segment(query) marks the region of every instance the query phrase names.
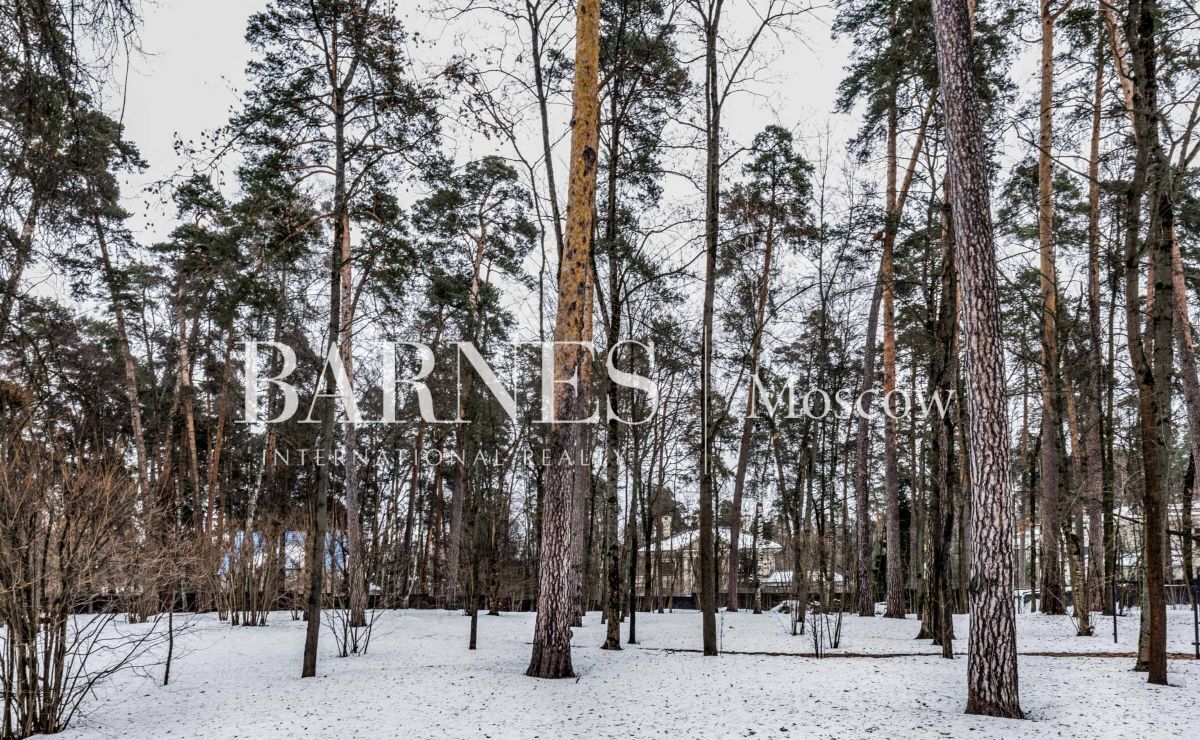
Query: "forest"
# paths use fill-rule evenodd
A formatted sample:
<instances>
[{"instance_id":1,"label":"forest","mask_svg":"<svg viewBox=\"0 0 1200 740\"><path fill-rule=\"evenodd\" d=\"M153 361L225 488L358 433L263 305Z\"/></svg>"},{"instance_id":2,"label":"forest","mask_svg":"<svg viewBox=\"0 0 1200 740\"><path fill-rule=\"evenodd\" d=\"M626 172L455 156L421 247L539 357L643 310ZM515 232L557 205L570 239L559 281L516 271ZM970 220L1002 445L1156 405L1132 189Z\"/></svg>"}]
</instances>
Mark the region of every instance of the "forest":
<instances>
[{"instance_id":1,"label":"forest","mask_svg":"<svg viewBox=\"0 0 1200 740\"><path fill-rule=\"evenodd\" d=\"M0 739L64 732L69 736L326 737L534 736L757 735L830 737L888 727L900 734L1114 733L1151 737L1185 737L1200 725L1200 493L1200 378L1194 324L1200 304L1200 7L1188 0L395 0L0 0ZM815 709L822 681L838 687L835 708Z\"/></svg>"}]
</instances>

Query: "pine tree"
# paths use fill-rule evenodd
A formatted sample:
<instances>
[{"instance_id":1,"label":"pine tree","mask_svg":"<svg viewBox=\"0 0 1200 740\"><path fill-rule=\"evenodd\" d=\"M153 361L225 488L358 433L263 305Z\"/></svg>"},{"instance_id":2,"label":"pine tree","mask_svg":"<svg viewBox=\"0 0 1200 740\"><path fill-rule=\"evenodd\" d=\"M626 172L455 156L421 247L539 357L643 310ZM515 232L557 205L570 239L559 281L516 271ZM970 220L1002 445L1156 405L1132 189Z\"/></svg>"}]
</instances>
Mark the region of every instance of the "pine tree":
<instances>
[{"instance_id":1,"label":"pine tree","mask_svg":"<svg viewBox=\"0 0 1200 740\"><path fill-rule=\"evenodd\" d=\"M967 0L933 0L939 76L950 161L949 186L960 288L969 408L969 451L973 500L974 557L971 564L971 636L969 641L967 713L1019 718L1014 608L1012 601L1012 525L1009 496L1009 443L1004 358L989 196L984 132L977 86L970 14Z\"/></svg>"},{"instance_id":2,"label":"pine tree","mask_svg":"<svg viewBox=\"0 0 1200 740\"><path fill-rule=\"evenodd\" d=\"M554 334L554 378L578 378L575 392L568 390L571 386L561 382L554 384L553 407L556 419L575 420L586 418L590 412L590 352L581 344L591 335L586 326L590 322L592 233L599 141L599 106L598 93L600 8L598 0L580 0L576 12L576 48L567 225L559 274L559 302ZM579 424L551 423L547 441L549 460L542 513L538 602L531 661L526 674L539 679L573 677L570 640L579 602L578 586L575 580L576 540L582 540L577 521L582 504L577 480L584 435Z\"/></svg>"}]
</instances>

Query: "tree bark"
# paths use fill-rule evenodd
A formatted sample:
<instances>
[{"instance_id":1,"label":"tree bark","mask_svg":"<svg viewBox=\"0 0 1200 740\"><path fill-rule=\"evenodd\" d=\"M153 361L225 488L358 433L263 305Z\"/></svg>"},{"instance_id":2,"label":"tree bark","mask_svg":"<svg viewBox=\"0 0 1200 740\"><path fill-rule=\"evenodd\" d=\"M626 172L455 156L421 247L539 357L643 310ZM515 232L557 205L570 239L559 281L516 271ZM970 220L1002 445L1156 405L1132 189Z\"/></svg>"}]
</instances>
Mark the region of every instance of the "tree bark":
<instances>
[{"instance_id":1,"label":"tree bark","mask_svg":"<svg viewBox=\"0 0 1200 740\"><path fill-rule=\"evenodd\" d=\"M858 616L863 617L874 617L874 595L871 574L872 566L869 512L869 459L870 407L869 398L864 406L868 413L860 415L857 421L856 439L855 486L856 520L856 573L855 590L857 598ZM860 395L869 392L874 378L874 365L879 311L883 287L883 282L881 278L876 285L868 317L862 375L859 390Z\"/></svg>"},{"instance_id":2,"label":"tree bark","mask_svg":"<svg viewBox=\"0 0 1200 740\"><path fill-rule=\"evenodd\" d=\"M1170 241L1166 235L1173 221L1171 171L1158 135L1156 26L1158 17L1157 0L1130 0L1125 37L1129 39L1133 84L1133 111L1137 144L1133 181L1128 191L1125 256L1127 341L1138 392L1140 442L1143 461L1143 487L1146 638L1144 642L1148 683L1167 684L1164 560L1167 470L1170 415L1170 380L1173 350L1172 337L1174 304ZM1140 328L1138 279L1139 255L1144 250L1149 260L1154 297L1149 319L1150 336L1143 339ZM1144 245L1139 245L1140 203L1147 182L1152 184L1149 225Z\"/></svg>"},{"instance_id":3,"label":"tree bark","mask_svg":"<svg viewBox=\"0 0 1200 740\"><path fill-rule=\"evenodd\" d=\"M706 141L705 184L705 282L702 325L701 372L700 384L702 433L699 478L699 565L703 655L716 656L717 567L714 534L714 463L717 426L711 397L712 355L716 270L719 229L720 183L720 119L722 98L718 83L717 44L722 1L717 0L704 20L705 54L705 121Z\"/></svg>"},{"instance_id":4,"label":"tree bark","mask_svg":"<svg viewBox=\"0 0 1200 740\"><path fill-rule=\"evenodd\" d=\"M950 191L960 285L962 333L965 349L970 431L969 445L974 541L970 588L971 634L969 642L967 713L1017 718L1023 716L1019 706L1014 612L1012 598L1012 526L1009 493L1009 445L1003 340L990 209L986 142L976 81L969 2L954 0L933 0L939 74L948 144Z\"/></svg>"},{"instance_id":5,"label":"tree bark","mask_svg":"<svg viewBox=\"0 0 1200 740\"><path fill-rule=\"evenodd\" d=\"M576 563L578 517L576 509L581 508L577 469L583 462L585 436L581 425L551 421L547 442L549 459L542 515L538 604L531 660L526 675L542 678L573 677L570 644L572 624L579 610L580 597ZM555 342L578 342L591 335L584 324L591 316L587 304L592 295L589 286L599 130L598 91L600 0L579 0L576 12L576 51L567 224L559 284L559 298L554 334ZM556 383L553 391L557 418L582 419L590 413L591 352L576 344L556 344L554 350L556 375L567 378L578 377L577 393L564 383Z\"/></svg>"},{"instance_id":6,"label":"tree bark","mask_svg":"<svg viewBox=\"0 0 1200 740\"><path fill-rule=\"evenodd\" d=\"M897 189L898 165L896 151L898 132L898 115L894 91L888 115L888 144L887 203L883 239L880 274L883 321L883 354L885 414L884 419L884 442L887 564L885 617L904 619L906 614L906 598L903 571L899 498L897 460L897 420L894 415L895 405L890 396L896 389L897 375L896 365L894 248L905 204L925 138L925 133L932 113L934 98L932 94L925 108L901 186Z\"/></svg>"},{"instance_id":7,"label":"tree bark","mask_svg":"<svg viewBox=\"0 0 1200 740\"><path fill-rule=\"evenodd\" d=\"M1088 582L1091 595L1090 609L1096 610L1111 602L1103 596L1109 578L1106 571L1102 514L1102 502L1104 494L1104 466L1102 440L1104 420L1102 395L1104 385L1103 352L1100 301L1100 249L1101 245L1099 176L1100 138L1104 89L1104 44L1102 35L1098 34L1093 91L1092 123L1089 149L1088 228L1087 346L1088 350L1084 403L1084 447L1087 463L1084 497L1089 526Z\"/></svg>"},{"instance_id":8,"label":"tree bark","mask_svg":"<svg viewBox=\"0 0 1200 740\"><path fill-rule=\"evenodd\" d=\"M344 480L346 515L346 575L348 587L349 627L357 628L366 626L365 608L366 604L365 577L362 568L362 533L358 486L356 427L354 420L347 420L344 436ZM353 280L351 261L350 219L345 193L340 196L341 213L336 215L342 223L338 248L341 259L341 290L339 351L348 382L352 393L354 378L352 348L353 301ZM339 159L344 163L344 154Z\"/></svg>"},{"instance_id":9,"label":"tree bark","mask_svg":"<svg viewBox=\"0 0 1200 740\"><path fill-rule=\"evenodd\" d=\"M753 393L750 393L746 416L743 420L731 509L733 516L730 526L727 611L738 611L741 516L741 508L750 454L753 428ZM756 300L756 312L754 329L751 341L749 377L756 378L759 367L759 361L765 324L775 237L774 230L774 214L769 217L766 229L763 262Z\"/></svg>"},{"instance_id":10,"label":"tree bark","mask_svg":"<svg viewBox=\"0 0 1200 740\"><path fill-rule=\"evenodd\" d=\"M125 390L129 400L131 427L136 450L139 495L146 504L150 492L148 460L144 434L135 362L130 345L124 311L121 305L116 275L108 246L107 232L101 219L94 195L89 184L89 205L91 212L91 220L100 250L105 282L110 298L110 303L114 318L118 344L124 370Z\"/></svg>"},{"instance_id":11,"label":"tree bark","mask_svg":"<svg viewBox=\"0 0 1200 740\"><path fill-rule=\"evenodd\" d=\"M605 610L606 638L601 649L620 650L620 612L622 595L620 569L620 544L617 537L618 501L618 456L621 438L620 423L616 417L607 419L605 443L605 532L607 579L607 598ZM616 222L617 218L618 163L621 137L621 122L618 110L619 96L614 88L609 94L611 130L608 139L607 201L606 206L605 243L608 259L608 292L609 306L606 344L610 352L620 339L622 306L621 285L618 275L617 236ZM609 376L606 381L606 396L609 407L620 414L620 387ZM632 509L627 515L632 517Z\"/></svg>"},{"instance_id":12,"label":"tree bark","mask_svg":"<svg viewBox=\"0 0 1200 740\"><path fill-rule=\"evenodd\" d=\"M1059 438L1061 431L1059 410L1060 398L1058 375L1056 258L1054 240L1052 140L1053 82L1053 36L1054 16L1050 8L1050 0L1040 0L1041 47L1038 158L1038 226L1040 254L1042 416L1040 529L1042 534L1042 587L1041 612L1049 614L1066 614L1060 555L1060 453Z\"/></svg>"}]
</instances>

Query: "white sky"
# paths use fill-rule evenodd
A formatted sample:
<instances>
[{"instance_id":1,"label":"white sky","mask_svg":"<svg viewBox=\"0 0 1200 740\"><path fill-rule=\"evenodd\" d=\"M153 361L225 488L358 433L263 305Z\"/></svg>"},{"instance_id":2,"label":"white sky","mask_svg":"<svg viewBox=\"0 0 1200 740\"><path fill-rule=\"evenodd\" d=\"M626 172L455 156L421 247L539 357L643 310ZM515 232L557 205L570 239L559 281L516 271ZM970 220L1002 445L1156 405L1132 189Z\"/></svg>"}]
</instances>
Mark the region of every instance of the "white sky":
<instances>
[{"instance_id":1,"label":"white sky","mask_svg":"<svg viewBox=\"0 0 1200 740\"><path fill-rule=\"evenodd\" d=\"M126 178L126 206L134 215L129 224L144 245L163 238L171 228L171 206L146 202L145 185L173 176L184 163L172 148L176 137L186 141L225 124L245 85L244 70L251 52L243 37L248 17L266 6L266 0L161 0L145 7L141 40L146 55L133 59L127 77L122 70L113 71L114 83L123 87L126 136L137 145L149 166L145 172ZM724 123L729 141L744 145L767 124L778 123L795 132L800 150L812 160L816 155L816 135L827 130L835 159L843 154L845 142L858 127L858 118L834 113L836 91L852 48L847 40L832 40L830 30L836 3L805 16L799 23L799 35L786 38L786 47L771 41L765 45L770 63L767 73L746 92L734 97L726 107ZM416 74L432 77L454 53L477 50L500 35L477 14L448 25L431 14L428 0L399 0L399 11L409 32L418 32L427 42L413 47ZM447 121L446 146L459 163L490 153L510 154L501 143L484 141L451 120ZM666 199L697 197L691 186L679 181L666 187ZM513 300L522 322L528 327L532 303L517 296ZM1016 82L1026 91L1033 79L1031 67L1022 60ZM565 149L566 107L557 110L559 149ZM1013 159L1024 149L1014 137L1004 158ZM566 162L560 154L559 187L566 187ZM745 5L731 2L731 14Z\"/></svg>"},{"instance_id":2,"label":"white sky","mask_svg":"<svg viewBox=\"0 0 1200 740\"><path fill-rule=\"evenodd\" d=\"M128 138L137 144L150 168L127 180L126 198L135 218L131 226L147 240L164 236L170 227L159 208L147 215L141 186L172 176L182 163L172 148L176 135L186 141L225 123L245 84L244 69L251 53L243 37L247 18L267 5L265 0L162 0L145 8L142 38L145 56L133 60L125 88L125 121ZM732 141L746 142L767 123L777 122L792 129L803 142L830 125L835 147L855 131L856 120L833 113L834 96L849 50L848 42L831 40L829 30L834 10L825 8L801 20L799 36L790 40L787 51L779 54L777 43L768 75L753 91L736 96L726 110L725 125ZM476 50L489 34L475 19L448 24L434 17L429 5L401 0L399 12L409 32L419 32L427 42L412 49L420 74L431 74L456 52ZM480 142L450 125L448 145L460 161L495 152L496 143Z\"/></svg>"}]
</instances>

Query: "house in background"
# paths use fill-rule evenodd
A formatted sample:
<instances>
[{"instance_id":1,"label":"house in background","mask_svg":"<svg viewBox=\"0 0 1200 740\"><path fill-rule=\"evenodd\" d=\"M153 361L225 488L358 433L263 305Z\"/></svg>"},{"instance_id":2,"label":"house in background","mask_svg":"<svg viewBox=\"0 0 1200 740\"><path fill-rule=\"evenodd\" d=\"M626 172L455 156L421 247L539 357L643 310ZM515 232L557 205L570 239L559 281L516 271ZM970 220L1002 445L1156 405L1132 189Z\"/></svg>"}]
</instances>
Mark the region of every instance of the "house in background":
<instances>
[{"instance_id":1,"label":"house in background","mask_svg":"<svg viewBox=\"0 0 1200 740\"><path fill-rule=\"evenodd\" d=\"M651 604L662 603L663 608L699 608L699 530L694 528L671 533L670 517L663 517L663 538L650 544L651 573L649 587L645 582L645 549L639 549L636 582L636 590ZM749 608L753 606L755 574L761 584L765 584L777 570L783 549L781 545L760 536L757 543L757 560L754 559L755 542L751 522L746 520L739 534L739 558L742 562L739 590L739 607ZM725 605L727 598L727 577L730 535L729 527L717 528L716 550L718 581L718 604ZM768 604L764 588L764 608L768 608L783 597L778 596Z\"/></svg>"}]
</instances>

